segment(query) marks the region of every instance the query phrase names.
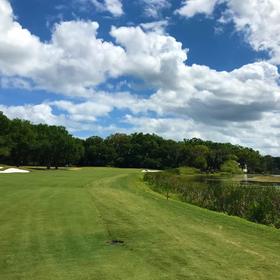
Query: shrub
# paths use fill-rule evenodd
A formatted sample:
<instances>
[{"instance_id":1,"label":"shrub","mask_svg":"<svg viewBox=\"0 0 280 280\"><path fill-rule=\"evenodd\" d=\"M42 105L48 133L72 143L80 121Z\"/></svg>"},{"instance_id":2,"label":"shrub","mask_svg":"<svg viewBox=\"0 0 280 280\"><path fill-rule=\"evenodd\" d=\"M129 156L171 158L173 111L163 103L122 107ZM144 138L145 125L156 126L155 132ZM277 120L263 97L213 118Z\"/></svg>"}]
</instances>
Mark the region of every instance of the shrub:
<instances>
[{"instance_id":1,"label":"shrub","mask_svg":"<svg viewBox=\"0 0 280 280\"><path fill-rule=\"evenodd\" d=\"M241 168L240 167L239 163L234 160L228 160L226 161L221 165L220 170L223 172L234 174L242 174L243 172Z\"/></svg>"}]
</instances>

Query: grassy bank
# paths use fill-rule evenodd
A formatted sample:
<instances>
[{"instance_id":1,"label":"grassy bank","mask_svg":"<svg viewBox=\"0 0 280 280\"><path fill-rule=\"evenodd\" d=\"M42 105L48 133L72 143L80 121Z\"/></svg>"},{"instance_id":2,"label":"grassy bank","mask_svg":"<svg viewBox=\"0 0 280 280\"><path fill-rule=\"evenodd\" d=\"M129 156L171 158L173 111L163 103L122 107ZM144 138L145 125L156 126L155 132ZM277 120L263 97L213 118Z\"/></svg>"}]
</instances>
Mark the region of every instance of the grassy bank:
<instances>
[{"instance_id":1,"label":"grassy bank","mask_svg":"<svg viewBox=\"0 0 280 280\"><path fill-rule=\"evenodd\" d=\"M275 227L280 228L280 191L279 187L254 185L242 185L231 180L232 179L226 180L202 182L196 182L185 176L171 174L167 172L160 172L162 173L150 174L145 174L144 180L150 184L152 189L160 193L165 194L167 198L171 195L175 195L181 200L208 209L225 213L243 218L258 223L275 226Z\"/></svg>"},{"instance_id":2,"label":"grassy bank","mask_svg":"<svg viewBox=\"0 0 280 280\"><path fill-rule=\"evenodd\" d=\"M137 170L102 168L84 168L80 170L34 171L29 174L10 174L0 175L0 278L7 280L21 279L32 280L111 279L221 279L279 279L280 249L280 233L276 229L251 223L241 219L209 211L178 201L167 200L162 196L153 192L143 183L141 172ZM125 243L115 243L111 240L119 240Z\"/></svg>"}]
</instances>

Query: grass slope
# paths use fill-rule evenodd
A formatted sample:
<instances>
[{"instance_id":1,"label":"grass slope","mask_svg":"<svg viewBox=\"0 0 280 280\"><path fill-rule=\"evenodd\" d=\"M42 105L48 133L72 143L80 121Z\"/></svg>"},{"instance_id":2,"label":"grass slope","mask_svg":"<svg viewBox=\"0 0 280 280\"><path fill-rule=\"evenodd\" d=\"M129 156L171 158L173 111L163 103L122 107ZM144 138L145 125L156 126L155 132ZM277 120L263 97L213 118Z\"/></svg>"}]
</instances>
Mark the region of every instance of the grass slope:
<instances>
[{"instance_id":1,"label":"grass slope","mask_svg":"<svg viewBox=\"0 0 280 280\"><path fill-rule=\"evenodd\" d=\"M142 183L140 171L135 170L100 168L85 168L81 170L69 171L35 171L29 174L6 174L0 176L0 279L10 280L15 279L37 280L108 279L232 279L279 279L280 251L280 232L272 228L255 224L236 218L213 212L176 201L167 201L161 196L151 191ZM124 240L124 244L113 245L107 242L114 239Z\"/></svg>"}]
</instances>

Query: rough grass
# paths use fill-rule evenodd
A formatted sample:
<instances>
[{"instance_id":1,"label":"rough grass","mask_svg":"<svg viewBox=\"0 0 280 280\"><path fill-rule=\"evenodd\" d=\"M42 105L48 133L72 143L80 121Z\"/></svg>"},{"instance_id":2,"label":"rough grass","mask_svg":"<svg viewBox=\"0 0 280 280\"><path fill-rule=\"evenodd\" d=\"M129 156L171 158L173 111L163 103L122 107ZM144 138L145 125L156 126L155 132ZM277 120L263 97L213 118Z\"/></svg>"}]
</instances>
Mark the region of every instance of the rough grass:
<instances>
[{"instance_id":1,"label":"rough grass","mask_svg":"<svg viewBox=\"0 0 280 280\"><path fill-rule=\"evenodd\" d=\"M191 167L183 166L185 167L179 167L178 169L180 174L183 175L194 175L201 174L201 171L198 169Z\"/></svg>"},{"instance_id":2,"label":"rough grass","mask_svg":"<svg viewBox=\"0 0 280 280\"><path fill-rule=\"evenodd\" d=\"M272 228L251 223L241 219L213 212L183 203L166 199L158 194L152 192L142 181L142 173L137 170L102 168L86 168L76 171L34 171L29 174L5 174L0 177L0 279L10 280L15 279L37 280L110 279L222 279L279 279L280 251L280 232ZM111 242L113 240L122 240L124 244Z\"/></svg>"},{"instance_id":3,"label":"rough grass","mask_svg":"<svg viewBox=\"0 0 280 280\"><path fill-rule=\"evenodd\" d=\"M0 170L1 171L3 171L11 167L8 166L3 164L0 164L0 167L2 167Z\"/></svg>"}]
</instances>

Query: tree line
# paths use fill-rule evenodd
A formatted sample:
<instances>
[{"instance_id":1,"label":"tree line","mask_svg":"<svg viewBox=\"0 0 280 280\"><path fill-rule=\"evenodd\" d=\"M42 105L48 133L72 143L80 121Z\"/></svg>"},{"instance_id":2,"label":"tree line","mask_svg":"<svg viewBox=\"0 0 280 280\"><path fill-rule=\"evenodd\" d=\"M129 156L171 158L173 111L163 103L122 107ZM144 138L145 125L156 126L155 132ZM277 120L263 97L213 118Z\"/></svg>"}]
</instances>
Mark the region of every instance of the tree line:
<instances>
[{"instance_id":1,"label":"tree line","mask_svg":"<svg viewBox=\"0 0 280 280\"><path fill-rule=\"evenodd\" d=\"M0 162L18 166L23 165L36 165L45 166L49 168L70 165L93 166L106 166L136 168L167 169L182 166L189 166L194 167L206 172L213 172L233 166L235 169L237 164L241 169L248 165L248 171L252 173L280 173L280 157L262 156L259 152L252 149L227 143L217 143L194 138L194 139L180 141L168 140L154 134L135 133L130 135L117 133L110 136L104 139L97 136L93 136L86 139L81 139L73 137L64 127L58 126L52 126L44 124L34 125L28 121L17 119L10 120L4 114L0 112Z\"/></svg>"}]
</instances>

